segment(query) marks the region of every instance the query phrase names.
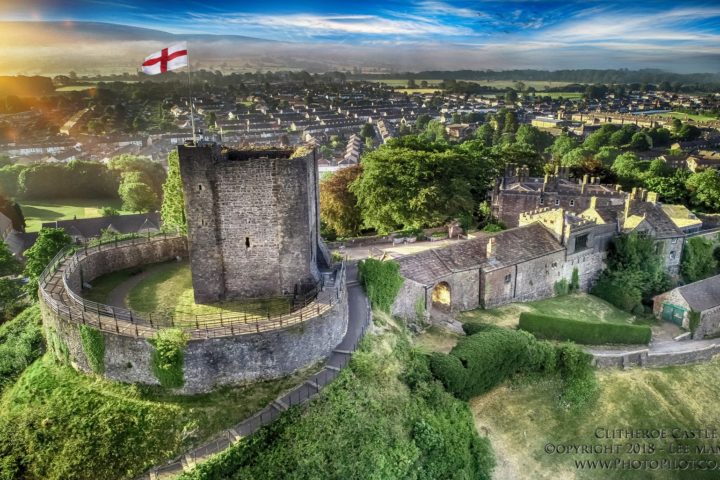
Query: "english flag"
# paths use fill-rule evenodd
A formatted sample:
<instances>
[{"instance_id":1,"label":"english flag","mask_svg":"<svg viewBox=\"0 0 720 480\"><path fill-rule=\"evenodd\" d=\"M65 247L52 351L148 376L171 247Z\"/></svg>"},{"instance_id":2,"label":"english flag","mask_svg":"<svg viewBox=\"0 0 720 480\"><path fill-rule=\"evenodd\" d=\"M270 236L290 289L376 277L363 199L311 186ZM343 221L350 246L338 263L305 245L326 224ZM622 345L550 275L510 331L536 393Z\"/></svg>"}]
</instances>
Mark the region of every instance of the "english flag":
<instances>
[{"instance_id":1,"label":"english flag","mask_svg":"<svg viewBox=\"0 0 720 480\"><path fill-rule=\"evenodd\" d=\"M142 65L142 72L149 75L154 75L177 69L188 65L188 59L187 42L182 42L156 52L146 57Z\"/></svg>"}]
</instances>

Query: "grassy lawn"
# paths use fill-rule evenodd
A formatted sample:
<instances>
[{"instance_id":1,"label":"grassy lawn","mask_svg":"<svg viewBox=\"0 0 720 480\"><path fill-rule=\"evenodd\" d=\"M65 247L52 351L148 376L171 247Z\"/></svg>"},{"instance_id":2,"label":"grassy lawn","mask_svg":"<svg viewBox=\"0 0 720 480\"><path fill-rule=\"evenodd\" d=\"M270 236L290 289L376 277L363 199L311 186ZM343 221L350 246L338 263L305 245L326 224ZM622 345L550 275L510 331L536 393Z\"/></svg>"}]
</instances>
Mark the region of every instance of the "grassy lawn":
<instances>
[{"instance_id":1,"label":"grassy lawn","mask_svg":"<svg viewBox=\"0 0 720 480\"><path fill-rule=\"evenodd\" d=\"M443 90L438 87L436 88L418 88L414 89L402 88L395 88L396 92L406 93L410 95L415 94L431 94Z\"/></svg>"},{"instance_id":2,"label":"grassy lawn","mask_svg":"<svg viewBox=\"0 0 720 480\"><path fill-rule=\"evenodd\" d=\"M28 232L39 231L42 223L60 220L65 220L97 217L100 216L100 207L109 206L120 210L122 202L118 199L98 199L94 200L82 199L63 199L61 200L34 200L20 201L21 207L26 220L26 229ZM121 211L120 213L133 213Z\"/></svg>"},{"instance_id":3,"label":"grassy lawn","mask_svg":"<svg viewBox=\"0 0 720 480\"><path fill-rule=\"evenodd\" d=\"M582 98L583 93L579 92L536 92L536 96L549 96L553 99L558 99L556 98L562 97L566 99L575 99Z\"/></svg>"},{"instance_id":4,"label":"grassy lawn","mask_svg":"<svg viewBox=\"0 0 720 480\"><path fill-rule=\"evenodd\" d=\"M239 387L222 389L208 394L189 396L170 395L159 389L122 384L78 373L69 367L58 365L48 354L28 367L15 384L0 397L0 469L0 478L87 479L131 479L150 466L171 458L184 450L245 419L291 387L305 380L311 374L308 369L286 378Z\"/></svg>"},{"instance_id":5,"label":"grassy lawn","mask_svg":"<svg viewBox=\"0 0 720 480\"><path fill-rule=\"evenodd\" d=\"M432 326L414 338L414 343L422 351L428 353L434 352L449 353L456 344L461 335L449 331L436 326Z\"/></svg>"},{"instance_id":6,"label":"grassy lawn","mask_svg":"<svg viewBox=\"0 0 720 480\"><path fill-rule=\"evenodd\" d=\"M699 459L699 454L670 454L661 452L653 455L625 453L628 443L652 443L666 449L671 442L691 446L720 444L720 440L608 440L594 438L596 428L619 429L661 429L720 428L720 412L717 408L717 399L720 395L720 358L707 364L659 369L607 370L598 372L600 387L600 396L597 404L581 412L562 410L554 400L556 388L552 380L526 384L518 382L505 385L469 402L479 432L486 432L496 453L498 465L493 478L572 479L703 479L718 478L718 471L629 470L581 470L575 468L574 460L593 459L604 460L618 458L622 460L649 459L657 460L670 459L678 460ZM544 453L544 446L549 443L569 445L602 444L624 444L619 455L553 455ZM717 455L709 457L717 460Z\"/></svg>"},{"instance_id":7,"label":"grassy lawn","mask_svg":"<svg viewBox=\"0 0 720 480\"><path fill-rule=\"evenodd\" d=\"M475 322L490 323L508 327L517 327L520 313L527 312L570 318L587 321L631 324L635 322L635 316L618 309L602 299L588 294L581 293L550 298L531 302L510 304L494 309L478 309L458 314L458 320L462 322Z\"/></svg>"},{"instance_id":8,"label":"grassy lawn","mask_svg":"<svg viewBox=\"0 0 720 480\"><path fill-rule=\"evenodd\" d=\"M715 121L720 120L720 118L706 115L694 114L687 114L680 112L674 112L667 114L662 115L668 115L674 118L677 118L683 120L690 119L698 121Z\"/></svg>"},{"instance_id":9,"label":"grassy lawn","mask_svg":"<svg viewBox=\"0 0 720 480\"><path fill-rule=\"evenodd\" d=\"M127 303L130 308L142 312L156 312L171 315L192 315L223 314L229 316L247 314L248 321L257 321L266 318L269 310L271 315L286 313L290 311L290 305L286 299L261 299L249 301L233 302L211 305L201 305L194 303L191 272L189 262L170 262L153 266L144 273L145 277L128 293Z\"/></svg>"}]
</instances>

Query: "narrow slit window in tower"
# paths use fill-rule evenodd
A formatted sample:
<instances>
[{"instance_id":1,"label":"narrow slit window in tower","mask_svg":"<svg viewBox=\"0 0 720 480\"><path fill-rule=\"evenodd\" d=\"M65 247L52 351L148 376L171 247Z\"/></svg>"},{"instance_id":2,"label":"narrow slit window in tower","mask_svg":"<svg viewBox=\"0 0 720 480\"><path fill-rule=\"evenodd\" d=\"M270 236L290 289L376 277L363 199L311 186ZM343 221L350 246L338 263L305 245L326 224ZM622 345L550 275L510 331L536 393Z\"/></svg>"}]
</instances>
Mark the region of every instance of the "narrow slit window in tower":
<instances>
[{"instance_id":1,"label":"narrow slit window in tower","mask_svg":"<svg viewBox=\"0 0 720 480\"><path fill-rule=\"evenodd\" d=\"M246 237L245 241L245 245L247 249L248 248L250 247L250 241L249 237Z\"/></svg>"}]
</instances>

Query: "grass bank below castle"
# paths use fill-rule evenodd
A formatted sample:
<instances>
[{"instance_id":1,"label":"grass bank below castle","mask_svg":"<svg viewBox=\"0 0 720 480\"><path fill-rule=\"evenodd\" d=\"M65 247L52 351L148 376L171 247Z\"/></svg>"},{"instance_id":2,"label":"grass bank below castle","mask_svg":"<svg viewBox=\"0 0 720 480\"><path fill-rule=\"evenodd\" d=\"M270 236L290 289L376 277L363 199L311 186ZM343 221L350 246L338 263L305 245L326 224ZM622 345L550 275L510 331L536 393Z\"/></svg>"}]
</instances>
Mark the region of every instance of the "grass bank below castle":
<instances>
[{"instance_id":1,"label":"grass bank below castle","mask_svg":"<svg viewBox=\"0 0 720 480\"><path fill-rule=\"evenodd\" d=\"M617 308L611 304L595 296L583 293L558 296L541 300L522 303L514 303L492 309L477 309L459 314L458 320L464 323L488 323L500 326L512 328L517 327L520 314L525 312L551 316L581 320L592 322L625 324L646 323L647 319L643 318L639 319L635 316Z\"/></svg>"},{"instance_id":2,"label":"grass bank below castle","mask_svg":"<svg viewBox=\"0 0 720 480\"><path fill-rule=\"evenodd\" d=\"M28 309L13 320L0 327L0 479L53 480L131 479L148 468L173 457L189 447L250 416L286 390L303 381L311 372L305 371L280 380L257 383L246 387L226 388L207 394L191 396L178 396L158 388L141 387L117 383L79 373L69 367L57 364L49 353L42 356L43 346L39 309L35 306Z\"/></svg>"},{"instance_id":3,"label":"grass bank below castle","mask_svg":"<svg viewBox=\"0 0 720 480\"><path fill-rule=\"evenodd\" d=\"M385 314L376 311L374 315L379 332L367 335L347 368L305 408L291 409L277 421L183 476L182 480L235 479L322 479L326 478L359 479L488 479L494 462L489 443L476 432L466 403L456 399L430 374L425 357L418 352L405 328Z\"/></svg>"},{"instance_id":4,"label":"grass bank below castle","mask_svg":"<svg viewBox=\"0 0 720 480\"><path fill-rule=\"evenodd\" d=\"M489 439L497 460L493 478L527 478L553 480L648 479L652 480L697 479L718 479L718 471L644 469L640 470L603 470L596 468L576 469L575 460L679 460L718 459L718 455L701 455L694 450L701 445L720 445L720 439L700 441L683 439L645 440L620 439L615 441L595 438L595 429L664 429L670 435L673 429L689 430L707 428L720 430L720 412L716 407L720 392L720 357L710 363L659 369L598 370L599 393L596 401L580 410L562 408L556 400L561 388L558 377L521 376L511 380L483 395L473 398L468 402L478 431ZM448 352L457 341L458 335L432 327L414 340L427 351ZM549 454L544 451L547 444L564 446L610 444L621 444L619 455L573 454ZM666 453L672 444L689 446L690 453L674 454ZM664 452L646 453L651 444ZM628 453L628 449L640 448L639 453Z\"/></svg>"}]
</instances>

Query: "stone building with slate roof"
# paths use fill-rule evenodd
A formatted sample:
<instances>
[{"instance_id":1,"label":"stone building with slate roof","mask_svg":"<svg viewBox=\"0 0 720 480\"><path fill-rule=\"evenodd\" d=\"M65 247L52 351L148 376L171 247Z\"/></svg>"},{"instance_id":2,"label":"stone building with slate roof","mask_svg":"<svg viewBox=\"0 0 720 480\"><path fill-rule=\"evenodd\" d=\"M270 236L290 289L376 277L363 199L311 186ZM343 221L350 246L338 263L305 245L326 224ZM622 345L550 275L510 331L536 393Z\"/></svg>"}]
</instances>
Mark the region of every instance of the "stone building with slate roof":
<instances>
[{"instance_id":1,"label":"stone building with slate roof","mask_svg":"<svg viewBox=\"0 0 720 480\"><path fill-rule=\"evenodd\" d=\"M493 234L482 234L478 237L444 247L425 251L398 258L401 275L406 279L393 305L392 314L407 318L415 318L420 311L461 311L480 307L491 308L507 303L545 298L553 295L555 283L564 278L569 281L574 269L578 269L581 287L585 291L603 268L604 251L600 249L601 242L586 244L577 250L574 243L569 251L564 238L547 226L543 220L537 219L532 223Z\"/></svg>"},{"instance_id":2,"label":"stone building with slate roof","mask_svg":"<svg viewBox=\"0 0 720 480\"><path fill-rule=\"evenodd\" d=\"M492 207L493 215L509 227L518 226L520 214L541 208L562 208L572 211L581 212L589 207L591 198L595 197L597 206L607 206L622 205L628 194L620 189L620 185L607 185L599 183L599 179L585 175L582 180L577 181L569 179L569 169L565 167L557 167L554 175L546 175L542 177L530 177L528 168L524 166L520 167L509 165L502 177L498 178L492 195Z\"/></svg>"},{"instance_id":3,"label":"stone building with slate roof","mask_svg":"<svg viewBox=\"0 0 720 480\"><path fill-rule=\"evenodd\" d=\"M654 297L653 311L657 317L687 329L692 329L691 320L692 312L699 316L697 325L693 333L693 339L701 339L706 336L712 336L720 333L720 274L709 278L679 287Z\"/></svg>"}]
</instances>

